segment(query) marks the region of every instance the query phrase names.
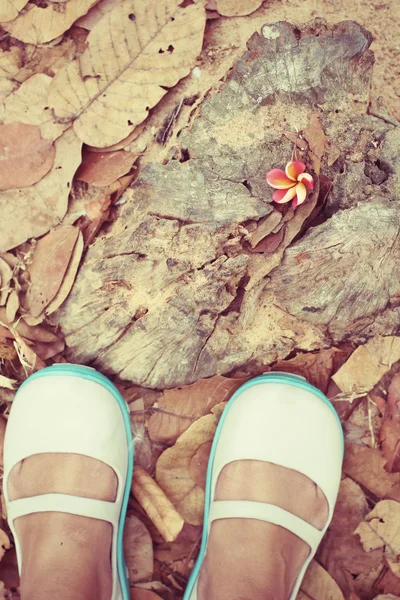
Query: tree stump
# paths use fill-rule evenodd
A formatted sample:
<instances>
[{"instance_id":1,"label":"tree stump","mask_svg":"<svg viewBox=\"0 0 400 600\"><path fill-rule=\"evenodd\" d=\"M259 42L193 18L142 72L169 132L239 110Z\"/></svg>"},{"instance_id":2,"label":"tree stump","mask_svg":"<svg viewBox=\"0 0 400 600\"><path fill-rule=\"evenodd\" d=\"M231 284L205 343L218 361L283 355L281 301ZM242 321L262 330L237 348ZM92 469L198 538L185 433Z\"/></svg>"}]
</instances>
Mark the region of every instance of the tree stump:
<instances>
[{"instance_id":1,"label":"tree stump","mask_svg":"<svg viewBox=\"0 0 400 600\"><path fill-rule=\"evenodd\" d=\"M125 196L128 200L109 232L96 240L88 251L70 297L54 317L66 336L70 361L87 363L141 385L156 388L179 386L245 365L260 368L296 350L315 350L346 340L362 342L375 333L393 333L399 325L400 266L399 238L400 216L399 191L400 159L397 152L400 128L367 114L373 55L369 48L373 36L351 20L331 27L319 20L299 28L285 22L266 25L249 39L248 48L223 85L209 94L192 126L182 131L174 157L166 164L148 164ZM274 167L283 168L292 155L294 145L318 183L314 195L295 211L287 205L278 211L271 203L273 190L266 184L265 173ZM323 201L330 186L331 190L324 206Z\"/></svg>"}]
</instances>

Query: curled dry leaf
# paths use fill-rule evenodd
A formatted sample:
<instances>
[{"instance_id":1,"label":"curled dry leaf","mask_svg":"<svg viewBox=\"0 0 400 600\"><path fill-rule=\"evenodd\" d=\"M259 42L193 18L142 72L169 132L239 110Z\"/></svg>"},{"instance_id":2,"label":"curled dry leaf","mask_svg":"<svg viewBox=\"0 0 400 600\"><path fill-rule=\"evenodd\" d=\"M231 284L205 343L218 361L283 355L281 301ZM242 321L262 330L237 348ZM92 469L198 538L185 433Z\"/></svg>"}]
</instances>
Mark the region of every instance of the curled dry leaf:
<instances>
[{"instance_id":1,"label":"curled dry leaf","mask_svg":"<svg viewBox=\"0 0 400 600\"><path fill-rule=\"evenodd\" d=\"M30 281L31 283L27 295L27 307L30 313L34 317L38 317L55 297L60 288L80 232L78 228L70 226L57 229L52 231L37 242L33 255L32 262L29 268Z\"/></svg>"},{"instance_id":2,"label":"curled dry leaf","mask_svg":"<svg viewBox=\"0 0 400 600\"><path fill-rule=\"evenodd\" d=\"M0 560L2 559L6 551L7 550L11 548L10 540L9 539L7 534L1 529L0 530Z\"/></svg>"},{"instance_id":3,"label":"curled dry leaf","mask_svg":"<svg viewBox=\"0 0 400 600\"><path fill-rule=\"evenodd\" d=\"M64 132L62 136L55 141L56 154L54 164L50 172L37 183L28 188L9 190L0 193L0 209L3 214L7 214L7 228L2 228L0 232L0 251L8 250L22 243L31 237L40 237L49 231L51 227L59 223L66 213L71 182L75 172L80 163L80 152L82 144L71 128Z\"/></svg>"},{"instance_id":4,"label":"curled dry leaf","mask_svg":"<svg viewBox=\"0 0 400 600\"><path fill-rule=\"evenodd\" d=\"M0 258L0 306L5 305L9 294L11 289L10 284L12 277L13 270L3 258Z\"/></svg>"},{"instance_id":5,"label":"curled dry leaf","mask_svg":"<svg viewBox=\"0 0 400 600\"><path fill-rule=\"evenodd\" d=\"M393 378L388 389L388 396L384 415L384 419L380 431L380 442L383 455L387 460L385 467L388 472L400 472L400 373L396 373Z\"/></svg>"},{"instance_id":6,"label":"curled dry leaf","mask_svg":"<svg viewBox=\"0 0 400 600\"><path fill-rule=\"evenodd\" d=\"M13 20L17 17L19 13L24 7L27 4L28 0L2 0L0 4L0 23L2 23Z\"/></svg>"},{"instance_id":7,"label":"curled dry leaf","mask_svg":"<svg viewBox=\"0 0 400 600\"><path fill-rule=\"evenodd\" d=\"M9 378L3 375L0 375L0 387L2 387L7 389L14 390L16 386L17 382L16 380Z\"/></svg>"},{"instance_id":8,"label":"curled dry leaf","mask_svg":"<svg viewBox=\"0 0 400 600\"><path fill-rule=\"evenodd\" d=\"M19 308L19 297L18 293L15 289L13 290L12 290L8 298L6 306L6 314L7 320L10 324L11 323L15 320L16 315Z\"/></svg>"},{"instance_id":9,"label":"curled dry leaf","mask_svg":"<svg viewBox=\"0 0 400 600\"><path fill-rule=\"evenodd\" d=\"M48 173L54 163L55 155L55 149L51 141L41 138L40 127L20 123L0 124L0 190L4 190L28 187L36 183Z\"/></svg>"},{"instance_id":10,"label":"curled dry leaf","mask_svg":"<svg viewBox=\"0 0 400 600\"><path fill-rule=\"evenodd\" d=\"M157 411L150 418L148 424L148 430L150 438L155 441L169 444L175 441L191 424L197 418L208 413L216 405L229 399L232 395L248 378L229 378L217 375L211 378L198 381L194 384L173 389L166 389L157 402Z\"/></svg>"},{"instance_id":11,"label":"curled dry leaf","mask_svg":"<svg viewBox=\"0 0 400 600\"><path fill-rule=\"evenodd\" d=\"M320 600L324 599L335 600L344 600L344 597L338 585L328 572L314 559L310 564L307 570L302 583L300 595L297 598L297 600Z\"/></svg>"},{"instance_id":12,"label":"curled dry leaf","mask_svg":"<svg viewBox=\"0 0 400 600\"><path fill-rule=\"evenodd\" d=\"M196 421L179 437L174 446L164 451L158 459L156 467L156 480L187 523L194 525L200 525L203 520L204 498L204 489L195 481L200 479L197 467L192 475L192 460L205 443L208 447L214 436L217 424L217 419L214 414L201 417Z\"/></svg>"},{"instance_id":13,"label":"curled dry leaf","mask_svg":"<svg viewBox=\"0 0 400 600\"><path fill-rule=\"evenodd\" d=\"M184 521L165 494L143 467L136 466L134 471L131 489L133 494L163 537L167 542L171 542L175 540L182 529Z\"/></svg>"},{"instance_id":14,"label":"curled dry leaf","mask_svg":"<svg viewBox=\"0 0 400 600\"><path fill-rule=\"evenodd\" d=\"M49 101L55 112L56 116L64 120L75 120L74 127L77 134L84 143L100 147L109 146L128 136L132 129L146 118L150 108L156 105L166 92L165 88L174 86L180 79L188 74L201 50L205 23L205 10L201 2L182 8L176 0L152 0L146 3L139 0L127 0L112 9L99 21L87 38L88 50L76 61L72 62L57 73L50 88Z\"/></svg>"},{"instance_id":15,"label":"curled dry leaf","mask_svg":"<svg viewBox=\"0 0 400 600\"><path fill-rule=\"evenodd\" d=\"M370 391L389 370L393 364L400 359L400 337L392 336L375 336L364 345L360 346L355 350L347 361L332 378L343 392L348 393L363 391Z\"/></svg>"},{"instance_id":16,"label":"curled dry leaf","mask_svg":"<svg viewBox=\"0 0 400 600\"><path fill-rule=\"evenodd\" d=\"M48 96L49 88L52 78L42 72L31 77L6 99L4 103L4 114L2 118L5 124L14 123L23 123L29 125L34 125L39 127L42 138L53 141L59 137L68 126L56 122L52 113L48 106Z\"/></svg>"},{"instance_id":17,"label":"curled dry leaf","mask_svg":"<svg viewBox=\"0 0 400 600\"><path fill-rule=\"evenodd\" d=\"M153 549L152 540L148 531L144 524L134 515L128 514L125 525L124 532L124 552L129 575L129 583L134 583L151 580L153 572Z\"/></svg>"},{"instance_id":18,"label":"curled dry leaf","mask_svg":"<svg viewBox=\"0 0 400 600\"><path fill-rule=\"evenodd\" d=\"M87 12L88 13L78 19L75 23L76 26L84 28L91 31L104 15L117 5L122 3L124 0L101 0Z\"/></svg>"},{"instance_id":19,"label":"curled dry leaf","mask_svg":"<svg viewBox=\"0 0 400 600\"><path fill-rule=\"evenodd\" d=\"M82 157L82 162L76 174L76 178L87 183L97 186L107 186L113 183L119 178L129 172L133 164L137 158L137 155L122 150L113 152L94 153L84 149Z\"/></svg>"},{"instance_id":20,"label":"curled dry leaf","mask_svg":"<svg viewBox=\"0 0 400 600\"><path fill-rule=\"evenodd\" d=\"M69 29L74 22L88 11L99 0L69 0L65 4L65 8L60 10L57 3L51 3L47 6L43 8L32 3L28 5L23 13L22 13L13 20L3 24L3 28L15 38L23 42L36 45L45 43L55 39Z\"/></svg>"},{"instance_id":21,"label":"curled dry leaf","mask_svg":"<svg viewBox=\"0 0 400 600\"><path fill-rule=\"evenodd\" d=\"M242 16L249 15L260 7L263 1L264 0L212 0L212 5L213 9L217 10L220 15L229 17Z\"/></svg>"},{"instance_id":22,"label":"curled dry leaf","mask_svg":"<svg viewBox=\"0 0 400 600\"><path fill-rule=\"evenodd\" d=\"M359 524L354 533L359 535L365 551L368 552L378 549L383 549L387 563L394 574L400 578L400 503L392 500L384 500L377 503L372 511L365 517L365 521Z\"/></svg>"}]
</instances>

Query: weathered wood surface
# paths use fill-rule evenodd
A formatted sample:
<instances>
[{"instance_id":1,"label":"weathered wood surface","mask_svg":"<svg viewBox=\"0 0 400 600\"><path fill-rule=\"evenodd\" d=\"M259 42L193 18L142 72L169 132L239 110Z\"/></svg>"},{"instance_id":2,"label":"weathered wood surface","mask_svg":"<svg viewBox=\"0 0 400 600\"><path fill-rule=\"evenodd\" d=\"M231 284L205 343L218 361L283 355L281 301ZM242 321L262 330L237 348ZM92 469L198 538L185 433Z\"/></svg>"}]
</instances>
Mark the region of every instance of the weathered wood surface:
<instances>
[{"instance_id":1,"label":"weathered wood surface","mask_svg":"<svg viewBox=\"0 0 400 600\"><path fill-rule=\"evenodd\" d=\"M364 339L376 332L390 333L398 327L400 206L399 199L400 160L396 151L399 130L366 113L373 55L369 50L372 36L352 21L329 27L320 21L298 29L287 23L268 24L248 41L248 49L221 88L210 93L192 127L181 132L179 148L167 165L151 164L145 167L127 195L128 201L110 232L98 239L89 250L69 299L54 317L66 336L70 360L91 364L142 385L160 388L185 384L244 365L266 365L296 349L310 350L330 346L333 340ZM320 222L303 234L317 201L317 193L294 213L281 218L271 204L272 191L266 183L264 174L273 167L282 167L291 157L293 145L288 138L301 129L309 133L298 141L304 158L316 176L320 170L334 184ZM273 231L281 230L278 246L267 254L251 253L251 241ZM313 150L313 130L308 130L317 112L326 136L321 168Z\"/></svg>"}]
</instances>

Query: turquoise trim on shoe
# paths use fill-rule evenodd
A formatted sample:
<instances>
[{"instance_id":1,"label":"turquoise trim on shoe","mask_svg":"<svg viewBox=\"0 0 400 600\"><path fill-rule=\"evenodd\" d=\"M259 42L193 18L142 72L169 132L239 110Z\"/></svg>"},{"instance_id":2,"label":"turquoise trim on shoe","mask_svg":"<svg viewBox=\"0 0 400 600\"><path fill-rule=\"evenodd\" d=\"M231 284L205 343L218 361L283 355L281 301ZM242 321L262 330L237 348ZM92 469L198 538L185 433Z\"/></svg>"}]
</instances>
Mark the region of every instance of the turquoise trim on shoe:
<instances>
[{"instance_id":1,"label":"turquoise trim on shoe","mask_svg":"<svg viewBox=\"0 0 400 600\"><path fill-rule=\"evenodd\" d=\"M214 438L210 454L207 471L205 495L205 500L203 530L200 552L190 576L188 582L183 598L183 600L189 600L200 571L205 555L208 538L208 527L209 513L211 501L211 483L214 459L219 438L226 416L230 408L239 395L249 388L261 383L274 383L287 384L291 386L312 392L326 404L331 409L335 416L341 432L342 440L342 451L344 455L344 436L342 426L339 418L332 404L329 400L321 391L304 379L298 376L290 374L270 372L256 377L250 380L240 387L231 397L226 406L218 424Z\"/></svg>"},{"instance_id":2,"label":"turquoise trim on shoe","mask_svg":"<svg viewBox=\"0 0 400 600\"><path fill-rule=\"evenodd\" d=\"M121 394L108 378L92 368L79 365L67 364L55 364L33 374L18 388L21 389L29 382L33 380L48 376L61 375L59 376L71 375L100 384L110 392L118 402L122 413L125 429L128 447L128 466L124 493L118 527L117 544L117 563L118 573L122 594L123 600L130 600L129 582L127 576L127 569L123 549L123 533L130 490L132 478L134 458L134 450L131 426L129 414L126 404Z\"/></svg>"}]
</instances>

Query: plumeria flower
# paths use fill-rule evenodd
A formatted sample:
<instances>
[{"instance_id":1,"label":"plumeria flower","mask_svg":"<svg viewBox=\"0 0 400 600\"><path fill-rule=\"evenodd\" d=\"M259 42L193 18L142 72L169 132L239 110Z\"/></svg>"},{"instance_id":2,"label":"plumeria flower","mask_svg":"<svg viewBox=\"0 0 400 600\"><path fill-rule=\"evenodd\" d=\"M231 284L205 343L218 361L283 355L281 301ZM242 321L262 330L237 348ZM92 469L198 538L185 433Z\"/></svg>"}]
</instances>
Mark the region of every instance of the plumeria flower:
<instances>
[{"instance_id":1,"label":"plumeria flower","mask_svg":"<svg viewBox=\"0 0 400 600\"><path fill-rule=\"evenodd\" d=\"M266 176L267 183L272 187L277 190L272 197L275 202L280 203L286 203L292 200L293 207L297 207L305 201L307 196L308 190L313 190L314 186L314 182L313 177L309 174L304 172L306 167L305 164L299 161L289 161L286 166L285 171L275 168L268 172Z\"/></svg>"}]
</instances>

